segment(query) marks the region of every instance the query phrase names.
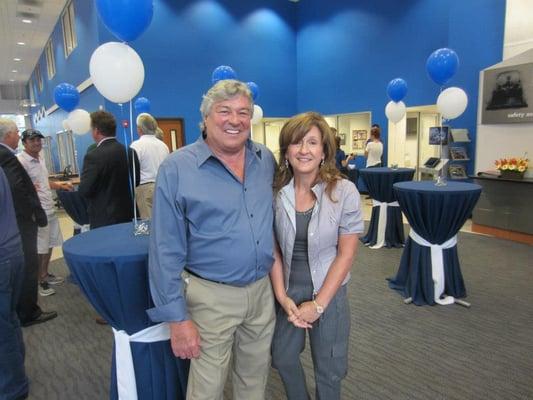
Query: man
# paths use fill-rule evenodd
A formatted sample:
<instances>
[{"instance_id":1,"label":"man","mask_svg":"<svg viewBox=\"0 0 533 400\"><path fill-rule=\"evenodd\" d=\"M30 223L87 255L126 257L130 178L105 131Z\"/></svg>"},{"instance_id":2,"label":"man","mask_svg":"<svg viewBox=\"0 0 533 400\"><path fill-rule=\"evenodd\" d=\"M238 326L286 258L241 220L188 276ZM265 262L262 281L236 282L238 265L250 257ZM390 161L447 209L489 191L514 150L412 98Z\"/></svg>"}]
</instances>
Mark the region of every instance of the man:
<instances>
[{"instance_id":1,"label":"man","mask_svg":"<svg viewBox=\"0 0 533 400\"><path fill-rule=\"evenodd\" d=\"M18 145L19 138L17 125L12 121L7 119L0 119L0 165L6 174L12 194L18 228L21 236L25 263L25 268L22 288L17 307L17 312L23 327L48 321L58 316L55 311L43 312L37 303L38 279L37 234L38 226L43 227L47 225L46 215L41 205L33 183L25 170L15 155L15 151Z\"/></svg>"},{"instance_id":2,"label":"man","mask_svg":"<svg viewBox=\"0 0 533 400\"><path fill-rule=\"evenodd\" d=\"M19 319L16 312L16 305L18 301L23 280L24 268L24 258L21 240L16 221L11 191L6 176L0 167L0 224L1 228L0 233L0 355L0 397L6 400L27 398L28 390L28 381L24 367L24 361L25 349Z\"/></svg>"},{"instance_id":3,"label":"man","mask_svg":"<svg viewBox=\"0 0 533 400\"><path fill-rule=\"evenodd\" d=\"M153 321L169 321L173 353L179 358L191 360L187 394L188 399L221 399L230 358L233 352L233 399L262 399L270 366L270 347L274 325L274 301L268 275L273 263L273 238L272 185L275 163L272 153L266 147L249 141L253 105L250 91L244 83L233 80L217 82L204 96L200 110L202 115L202 135L196 142L169 155L160 167L155 189L149 259L149 276L152 295L156 307L147 311Z\"/></svg>"},{"instance_id":4,"label":"man","mask_svg":"<svg viewBox=\"0 0 533 400\"><path fill-rule=\"evenodd\" d=\"M53 247L58 247L62 245L63 239L59 224L59 221L55 211L55 206L51 189L58 190L67 190L72 191L73 187L70 182L58 181L49 181L49 174L44 161L40 153L42 149L42 140L44 137L39 130L27 129L22 134L21 140L24 146L24 151L18 154L18 159L25 169L30 177L36 189L42 207L46 213L48 223L46 227L38 227L37 248L39 268L39 294L42 296L48 296L54 294L55 290L49 286L64 283L64 278L49 273L48 269Z\"/></svg>"},{"instance_id":5,"label":"man","mask_svg":"<svg viewBox=\"0 0 533 400\"><path fill-rule=\"evenodd\" d=\"M116 124L114 116L110 113L105 111L91 112L91 122L92 136L97 146L94 150L86 153L84 160L78 191L87 200L90 225L91 229L99 227L131 221L133 217L133 204L130 189L128 159L125 147L116 140Z\"/></svg>"},{"instance_id":6,"label":"man","mask_svg":"<svg viewBox=\"0 0 533 400\"><path fill-rule=\"evenodd\" d=\"M139 135L139 139L131 143L131 147L134 151L140 165L140 182L135 191L136 201L141 219L151 219L153 196L154 187L158 169L162 161L168 156L169 152L168 147L160 140L155 136L158 128L156 120L150 114L142 113L137 118L137 131Z\"/></svg>"}]
</instances>

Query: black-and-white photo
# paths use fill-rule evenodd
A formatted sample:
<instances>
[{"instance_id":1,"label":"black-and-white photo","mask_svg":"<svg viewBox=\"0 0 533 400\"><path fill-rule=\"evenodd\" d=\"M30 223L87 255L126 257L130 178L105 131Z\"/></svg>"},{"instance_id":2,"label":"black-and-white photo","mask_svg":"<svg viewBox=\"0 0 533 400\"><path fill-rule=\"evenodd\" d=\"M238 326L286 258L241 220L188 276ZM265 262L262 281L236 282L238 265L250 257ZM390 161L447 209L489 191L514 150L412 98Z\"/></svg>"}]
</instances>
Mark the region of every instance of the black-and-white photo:
<instances>
[{"instance_id":1,"label":"black-and-white photo","mask_svg":"<svg viewBox=\"0 0 533 400\"><path fill-rule=\"evenodd\" d=\"M519 122L533 122L533 81L532 77L533 71L533 63L528 63L490 70L485 71L484 75L483 94L482 119L482 124L512 123Z\"/></svg>"},{"instance_id":2,"label":"black-and-white photo","mask_svg":"<svg viewBox=\"0 0 533 400\"><path fill-rule=\"evenodd\" d=\"M429 144L432 145L438 145L442 144L445 145L448 143L448 139L449 127L445 126L441 127L430 127L429 130Z\"/></svg>"}]
</instances>

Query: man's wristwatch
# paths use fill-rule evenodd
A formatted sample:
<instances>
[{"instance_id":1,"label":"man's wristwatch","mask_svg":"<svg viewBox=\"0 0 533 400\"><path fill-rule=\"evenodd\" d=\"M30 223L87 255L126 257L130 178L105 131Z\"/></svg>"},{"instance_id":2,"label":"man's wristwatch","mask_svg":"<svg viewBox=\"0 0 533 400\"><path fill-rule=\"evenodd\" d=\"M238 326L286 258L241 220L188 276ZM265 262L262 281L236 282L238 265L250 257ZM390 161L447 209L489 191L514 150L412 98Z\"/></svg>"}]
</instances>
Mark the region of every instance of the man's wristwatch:
<instances>
[{"instance_id":1,"label":"man's wristwatch","mask_svg":"<svg viewBox=\"0 0 533 400\"><path fill-rule=\"evenodd\" d=\"M320 315L324 313L324 307L320 305L314 300L312 300L313 304L315 305L317 314L319 314Z\"/></svg>"}]
</instances>

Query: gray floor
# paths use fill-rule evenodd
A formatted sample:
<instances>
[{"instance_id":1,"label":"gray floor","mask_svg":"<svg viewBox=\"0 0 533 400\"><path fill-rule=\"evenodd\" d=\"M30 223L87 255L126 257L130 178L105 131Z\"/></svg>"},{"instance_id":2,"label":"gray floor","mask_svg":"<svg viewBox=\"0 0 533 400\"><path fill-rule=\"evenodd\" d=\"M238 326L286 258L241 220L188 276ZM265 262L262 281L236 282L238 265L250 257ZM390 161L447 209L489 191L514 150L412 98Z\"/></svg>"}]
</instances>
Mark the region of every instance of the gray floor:
<instances>
[{"instance_id":1,"label":"gray floor","mask_svg":"<svg viewBox=\"0 0 533 400\"><path fill-rule=\"evenodd\" d=\"M361 247L354 266L350 286L352 321L349 373L343 384L343 399L421 399L533 399L533 247L512 242L466 233L459 233L459 256L472 307L468 309L458 306L424 306L404 305L400 296L388 288L385 278L395 275L402 249L387 249L373 250ZM24 329L27 352L26 368L31 381L30 399L108 399L112 335L109 327L95 325L95 314L74 285L68 283L57 288L57 295L40 299L44 308L57 310L61 315L54 321ZM267 399L285 399L278 374L272 370L267 391ZM312 391L312 368L307 350L302 358L309 376L308 385ZM52 271L67 274L65 263L60 259L53 261ZM232 389L228 385L227 398Z\"/></svg>"}]
</instances>

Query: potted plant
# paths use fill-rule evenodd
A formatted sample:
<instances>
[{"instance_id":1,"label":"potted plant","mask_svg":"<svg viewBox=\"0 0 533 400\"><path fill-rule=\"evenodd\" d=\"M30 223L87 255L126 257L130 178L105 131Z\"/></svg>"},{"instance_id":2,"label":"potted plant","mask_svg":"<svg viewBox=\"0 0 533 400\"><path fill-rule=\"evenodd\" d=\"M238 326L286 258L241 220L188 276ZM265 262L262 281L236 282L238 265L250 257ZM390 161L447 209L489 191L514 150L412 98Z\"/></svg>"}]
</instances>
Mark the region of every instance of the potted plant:
<instances>
[{"instance_id":1,"label":"potted plant","mask_svg":"<svg viewBox=\"0 0 533 400\"><path fill-rule=\"evenodd\" d=\"M522 179L526 170L527 170L529 161L526 157L512 157L510 158L503 158L495 161L495 166L500 172L500 177L508 179Z\"/></svg>"}]
</instances>

